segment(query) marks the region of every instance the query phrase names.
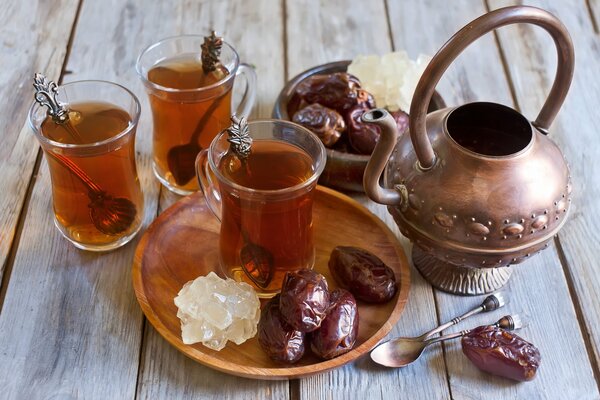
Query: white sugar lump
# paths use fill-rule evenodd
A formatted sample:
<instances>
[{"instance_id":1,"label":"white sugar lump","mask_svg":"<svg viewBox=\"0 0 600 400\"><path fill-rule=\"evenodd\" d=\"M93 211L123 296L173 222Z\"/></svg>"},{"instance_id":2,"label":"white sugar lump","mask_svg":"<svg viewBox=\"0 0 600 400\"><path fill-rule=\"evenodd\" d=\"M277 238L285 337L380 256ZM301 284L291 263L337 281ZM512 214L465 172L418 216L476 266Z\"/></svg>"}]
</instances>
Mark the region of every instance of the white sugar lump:
<instances>
[{"instance_id":1,"label":"white sugar lump","mask_svg":"<svg viewBox=\"0 0 600 400\"><path fill-rule=\"evenodd\" d=\"M361 82L362 87L374 96L377 107L384 107L391 111L402 110L409 113L413 93L419 80L431 57L422 54L414 61L410 59L405 51L387 53L381 57L375 55L357 56L348 67L348 72L358 78Z\"/></svg>"},{"instance_id":2,"label":"white sugar lump","mask_svg":"<svg viewBox=\"0 0 600 400\"><path fill-rule=\"evenodd\" d=\"M185 284L180 291L174 301L178 309L177 315L181 321L182 337L183 343L188 344L201 343L214 350L222 350L229 339L238 345L256 335L258 321L260 317L260 303L255 291L250 285L230 279L221 279L212 271L206 276L202 276Z\"/></svg>"}]
</instances>

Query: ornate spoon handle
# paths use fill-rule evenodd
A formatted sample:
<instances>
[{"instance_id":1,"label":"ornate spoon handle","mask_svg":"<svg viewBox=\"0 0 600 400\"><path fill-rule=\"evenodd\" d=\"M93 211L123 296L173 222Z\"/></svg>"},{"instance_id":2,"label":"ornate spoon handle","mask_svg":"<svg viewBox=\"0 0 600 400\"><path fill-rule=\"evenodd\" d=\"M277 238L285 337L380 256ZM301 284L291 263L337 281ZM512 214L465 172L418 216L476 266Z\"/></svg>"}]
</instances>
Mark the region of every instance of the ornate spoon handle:
<instances>
[{"instance_id":1,"label":"ornate spoon handle","mask_svg":"<svg viewBox=\"0 0 600 400\"><path fill-rule=\"evenodd\" d=\"M524 328L528 323L526 315L516 314L514 315L506 315L491 326L499 327L506 330L510 331L519 329ZM468 329L457 332L429 339L424 342L426 346L435 343L453 339L464 336L469 333L473 329Z\"/></svg>"},{"instance_id":2,"label":"ornate spoon handle","mask_svg":"<svg viewBox=\"0 0 600 400\"><path fill-rule=\"evenodd\" d=\"M435 328L418 337L423 340L428 339L434 335L452 326L457 324L467 318L480 313L492 311L502 307L508 303L508 299L504 292L498 292L488 296L483 300L482 304L460 316L454 318L450 321Z\"/></svg>"},{"instance_id":3,"label":"ornate spoon handle","mask_svg":"<svg viewBox=\"0 0 600 400\"><path fill-rule=\"evenodd\" d=\"M50 115L55 123L63 126L78 143L82 142L82 138L77 131L72 125L69 120L69 111L66 106L58 101L58 85L53 81L49 80L44 74L36 73L34 77L34 81L33 85L36 91L34 97L39 104L48 108L48 115Z\"/></svg>"}]
</instances>

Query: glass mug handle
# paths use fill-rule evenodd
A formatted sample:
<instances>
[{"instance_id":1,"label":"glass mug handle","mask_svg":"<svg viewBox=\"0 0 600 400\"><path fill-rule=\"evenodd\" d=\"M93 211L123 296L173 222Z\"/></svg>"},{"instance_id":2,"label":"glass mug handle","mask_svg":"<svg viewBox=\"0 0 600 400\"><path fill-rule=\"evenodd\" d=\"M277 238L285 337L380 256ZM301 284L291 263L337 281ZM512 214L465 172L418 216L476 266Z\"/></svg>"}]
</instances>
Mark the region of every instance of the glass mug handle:
<instances>
[{"instance_id":1,"label":"glass mug handle","mask_svg":"<svg viewBox=\"0 0 600 400\"><path fill-rule=\"evenodd\" d=\"M256 93L257 75L254 68L248 64L241 62L236 73L236 77L241 74L245 76L245 88L244 93L235 112L236 115L241 116L248 118L256 99Z\"/></svg>"},{"instance_id":2,"label":"glass mug handle","mask_svg":"<svg viewBox=\"0 0 600 400\"><path fill-rule=\"evenodd\" d=\"M204 197L209 208L219 221L221 220L221 197L216 184L214 175L213 175L208 162L209 149L204 149L196 157L195 165L196 173L199 185L204 195Z\"/></svg>"}]
</instances>

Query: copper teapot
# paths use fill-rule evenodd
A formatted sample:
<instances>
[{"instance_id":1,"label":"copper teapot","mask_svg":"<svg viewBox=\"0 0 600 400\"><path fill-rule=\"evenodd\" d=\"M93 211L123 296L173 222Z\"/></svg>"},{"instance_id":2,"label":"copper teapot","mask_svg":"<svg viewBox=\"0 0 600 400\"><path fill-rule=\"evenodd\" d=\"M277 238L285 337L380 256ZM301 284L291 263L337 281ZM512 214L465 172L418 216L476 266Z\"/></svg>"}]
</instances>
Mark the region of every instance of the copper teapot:
<instances>
[{"instance_id":1,"label":"copper teapot","mask_svg":"<svg viewBox=\"0 0 600 400\"><path fill-rule=\"evenodd\" d=\"M431 284L447 292L472 295L494 291L506 283L512 271L510 265L522 262L548 246L549 242L565 223L571 200L571 183L567 162L556 144L547 136L549 127L562 105L571 82L574 68L574 52L572 42L564 25L550 13L534 7L516 6L495 10L476 19L455 34L435 55L421 77L414 94L410 110L409 132L399 136L394 119L383 109L371 110L363 115L363 121L381 126L381 137L366 168L363 182L366 194L374 201L387 205L402 233L413 242L413 261L416 267ZM502 26L515 23L530 23L544 28L553 38L558 52L557 73L548 97L535 121L530 123L522 114L508 107L496 103L477 102L440 110L427 114L427 107L438 82L450 63L470 44L482 35ZM383 186L379 186L383 171Z\"/></svg>"}]
</instances>

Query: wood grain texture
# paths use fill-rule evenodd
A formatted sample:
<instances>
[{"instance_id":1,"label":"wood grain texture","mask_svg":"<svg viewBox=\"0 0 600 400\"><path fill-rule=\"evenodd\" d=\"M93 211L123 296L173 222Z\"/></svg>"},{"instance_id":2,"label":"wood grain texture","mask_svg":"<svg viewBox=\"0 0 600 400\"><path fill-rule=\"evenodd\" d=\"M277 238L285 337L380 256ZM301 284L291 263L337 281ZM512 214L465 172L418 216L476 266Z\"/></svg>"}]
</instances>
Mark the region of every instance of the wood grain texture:
<instances>
[{"instance_id":1,"label":"wood grain texture","mask_svg":"<svg viewBox=\"0 0 600 400\"><path fill-rule=\"evenodd\" d=\"M291 78L300 72L316 65L334 61L353 59L360 54L382 54L390 51L391 47L386 18L386 11L383 1L363 2L354 2L346 0L325 1L309 0L287 1L286 12L286 22L287 34L286 53L288 68L287 77Z\"/></svg>"},{"instance_id":2,"label":"wood grain texture","mask_svg":"<svg viewBox=\"0 0 600 400\"><path fill-rule=\"evenodd\" d=\"M411 58L415 58L421 53L433 56L448 39L468 22L486 12L484 4L469 0L446 2L426 1L413 4L397 1L389 1L389 16L396 50L406 50ZM499 56L496 44L492 35L486 35L467 48L449 68L443 76L437 88L449 107L454 107L470 101L490 101L512 106L512 101Z\"/></svg>"},{"instance_id":3,"label":"wood grain texture","mask_svg":"<svg viewBox=\"0 0 600 400\"><path fill-rule=\"evenodd\" d=\"M68 41L75 18L78 4L78 0L63 0L52 3L43 0L24 3L17 0L8 0L3 2L0 8L0 52L2 63L0 70L0 82L4 82L0 88L0 135L3 144L0 148L0 185L4 193L0 198L0 282L3 274L8 253L13 242L18 219L33 170L39 146L27 122L27 111L33 100L32 78L35 72L44 72L50 79L59 80L66 53Z\"/></svg>"},{"instance_id":4,"label":"wood grain texture","mask_svg":"<svg viewBox=\"0 0 600 400\"><path fill-rule=\"evenodd\" d=\"M48 169L43 161L25 217L0 318L0 383L2 398L288 398L391 398L597 398L588 357L600 361L600 280L595 272L600 240L593 221L598 220L598 127L600 47L597 26L600 17L600 1L530 1L559 15L574 37L577 58L574 84L564 109L551 129L551 137L557 141L571 163L575 194L572 214L559 238L565 264L563 271L553 247L518 268L509 284L514 302L504 311L528 311L535 316L531 326L519 334L539 346L543 359L537 380L519 385L481 373L464 360L458 342L432 348L413 366L400 370L376 368L366 356L344 368L313 378L288 382L258 382L230 376L204 367L180 354L143 320L129 281L134 242L119 251L98 255L82 252L69 245L52 225L51 198ZM315 64L352 57L359 53L385 53L393 43L414 57L420 52L434 53L459 27L486 10L481 1L363 2L341 1L254 0L146 2L141 0L107 1L84 0L67 69L75 73L64 80L109 79L130 87L142 101L142 118L138 133L138 165L146 198L146 224L157 215L158 186L149 166L151 121L147 99L133 69L136 56L145 46L161 38L182 33L202 33L213 27L223 30L226 38L240 51L242 60L256 64L259 76L259 102L252 117L267 117L287 71L289 77ZM67 0L22 2L5 0L0 8L0 82L0 134L4 140L0 153L0 185L5 193L0 198L0 280L39 147L25 122L31 98L30 79L36 69L58 80L79 1ZM540 29L511 27L500 30L498 36L520 107L528 118L534 118L554 77L555 53L551 42ZM477 99L513 104L493 38L490 34L464 53L446 75L438 88L450 106ZM439 319L446 320L478 303L478 299L433 294L431 287L414 271L409 302L391 336L411 336L437 325L436 306L440 311ZM386 209L358 195L354 196L391 227L407 249L409 243L399 235ZM163 210L179 198L162 191L158 210ZM586 354L572 302L579 306L584 339L590 345ZM503 313L499 312L466 322L465 327L494 320ZM510 0L487 0L492 9L511 4ZM393 40L389 38L385 12L387 5ZM564 271L572 278L573 287L566 287ZM287 20L287 40L284 44L284 25Z\"/></svg>"},{"instance_id":5,"label":"wood grain texture","mask_svg":"<svg viewBox=\"0 0 600 400\"><path fill-rule=\"evenodd\" d=\"M133 398L135 394L143 317L134 296L131 281L131 263L136 240L118 250L99 255L77 250L61 236L53 224L50 181L46 163L42 162L38 179L34 188L0 318L0 383L10 389L2 394L8 398L84 398L88 399ZM132 88L139 96L142 87L133 71L133 58L137 50L137 43L126 34L131 13L111 14L120 2L87 2L82 6L67 68L71 73L63 80L100 79L111 80ZM153 179L149 163L150 138L147 134L148 119L145 115L139 127L136 143L139 175L145 195L145 225L157 214L158 186Z\"/></svg>"},{"instance_id":6,"label":"wood grain texture","mask_svg":"<svg viewBox=\"0 0 600 400\"><path fill-rule=\"evenodd\" d=\"M597 399L599 395L577 323L562 269L554 246L550 248L520 266L505 288L509 290L510 304L495 312L474 317L449 332L495 322L504 315L525 312L533 317L530 326L515 333L538 347L542 358L541 365L533 381L521 384L482 372L465 358L458 340L446 344L446 358L449 368L452 393L454 399L478 399L482 398L553 399L561 398L578 399ZM459 298L443 293L437 293L442 319L448 320L472 308L481 298Z\"/></svg>"},{"instance_id":7,"label":"wood grain texture","mask_svg":"<svg viewBox=\"0 0 600 400\"><path fill-rule=\"evenodd\" d=\"M166 4L164 9L158 10L142 1L135 2L137 24L144 29L145 43L140 43L133 57L147 45L164 37L186 33L205 33L215 28L239 52L241 61L251 63L256 67L258 78L257 103L250 118L270 117L272 105L279 90L284 85L282 7L280 2L265 0L235 1L205 2L179 1ZM194 362L169 345L147 322L146 333L142 350L143 354L138 391L139 398L241 398L287 398L289 394L288 382L261 382L229 376ZM163 211L180 198L162 188L159 209Z\"/></svg>"},{"instance_id":8,"label":"wood grain texture","mask_svg":"<svg viewBox=\"0 0 600 400\"><path fill-rule=\"evenodd\" d=\"M3 393L4 398L38 398L55 396L69 398L105 398L134 395L141 324L141 314L134 300L129 280L130 259L135 245L131 243L122 249L101 256L77 250L63 239L52 224L50 182L47 167L43 162L32 197L31 209L27 217L0 321L0 381L6 389Z\"/></svg>"},{"instance_id":9,"label":"wood grain texture","mask_svg":"<svg viewBox=\"0 0 600 400\"><path fill-rule=\"evenodd\" d=\"M62 237L52 223L50 181L47 166L43 163L32 195L31 208L27 216L0 320L0 384L4 387L2 397L8 399L39 398L79 398L100 399L134 396L140 336L141 315L129 284L130 259L135 245L131 243L120 250L105 254L101 257L77 250Z\"/></svg>"},{"instance_id":10,"label":"wood grain texture","mask_svg":"<svg viewBox=\"0 0 600 400\"><path fill-rule=\"evenodd\" d=\"M287 44L288 78L312 66L327 62L353 58L360 54L383 54L391 51L391 47L384 1L363 2L341 1L288 1L286 10L287 26ZM409 369L389 369L379 368L367 357L336 371L299 381L300 397L308 399L329 398L388 398L394 394L410 393L412 398L445 398L449 396L441 350L426 353L421 363ZM419 334L421 329L435 326L437 321L431 288L413 269L409 301L400 321L388 337ZM363 195L353 195L390 226L406 248L408 243L399 233L385 207L372 203ZM370 239L364 238L365 243Z\"/></svg>"},{"instance_id":11,"label":"wood grain texture","mask_svg":"<svg viewBox=\"0 0 600 400\"><path fill-rule=\"evenodd\" d=\"M395 273L400 286L395 299L379 306L360 302L358 308L360 319L357 341L353 349L349 352L330 360L320 360L309 352L296 364L288 366L272 361L261 349L255 336L239 346L231 344L221 351L213 351L200 344L192 346L184 345L181 339L181 328L173 300L186 282L213 271L221 273L218 267L218 246L219 224L208 208L201 194L197 193L178 202L156 219L141 240L136 252L133 270L133 280L137 298L148 320L171 344L187 355L203 364L230 374L259 379L276 379L314 375L335 368L352 361L370 350L389 332L398 320L407 300L410 282L409 262L395 236L382 221L350 198L330 189L318 187L315 194L313 213L316 250L315 270L326 277L331 291L338 287L327 266L327 261L334 247L338 245L361 246L367 250L376 253ZM369 235L371 243L364 243L360 238L361 234ZM346 239L341 244L338 234Z\"/></svg>"},{"instance_id":12,"label":"wood grain texture","mask_svg":"<svg viewBox=\"0 0 600 400\"><path fill-rule=\"evenodd\" d=\"M595 222L600 218L600 162L600 142L597 135L600 130L600 81L597 76L600 69L600 37L595 33L589 13L580 1L566 1L556 2L539 0L530 3L554 13L566 26L575 44L575 72L571 89L564 105L550 130L550 136L561 148L570 164L574 192L570 218L558 236L567 264L567 271L572 277L575 291L585 319L584 335L589 336L596 365L600 364L600 299L597 294L600 290L600 281L597 271L600 236ZM529 118L534 118L546 97L554 77L556 65L556 55L552 42L546 33L540 29L525 26L518 29L508 29L499 31L499 40L505 52L518 101L523 113ZM493 8L511 5L510 1L493 0L490 4Z\"/></svg>"},{"instance_id":13,"label":"wood grain texture","mask_svg":"<svg viewBox=\"0 0 600 400\"><path fill-rule=\"evenodd\" d=\"M597 34L599 33L600 23L600 0L587 0L587 2L589 9L591 20L592 26L596 33Z\"/></svg>"}]
</instances>

